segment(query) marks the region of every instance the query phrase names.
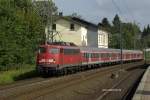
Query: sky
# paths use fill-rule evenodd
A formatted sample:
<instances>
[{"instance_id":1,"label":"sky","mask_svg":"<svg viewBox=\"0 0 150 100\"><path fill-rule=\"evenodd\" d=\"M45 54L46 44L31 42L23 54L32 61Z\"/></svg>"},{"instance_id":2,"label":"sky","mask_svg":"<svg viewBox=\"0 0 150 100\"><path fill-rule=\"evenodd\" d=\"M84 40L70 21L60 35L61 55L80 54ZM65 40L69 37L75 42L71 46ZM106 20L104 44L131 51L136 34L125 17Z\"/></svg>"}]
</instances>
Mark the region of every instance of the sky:
<instances>
[{"instance_id":1,"label":"sky","mask_svg":"<svg viewBox=\"0 0 150 100\"><path fill-rule=\"evenodd\" d=\"M58 8L59 13L60 12L63 12L63 15L71 15L72 13L76 13L81 16L81 18L85 19L88 21L92 22L96 24L100 22L106 16L111 23L113 19L116 14L118 14L120 17L122 21L129 22L133 22L137 24L143 28L145 26L147 26L147 24L150 24L150 0L53 0Z\"/></svg>"}]
</instances>

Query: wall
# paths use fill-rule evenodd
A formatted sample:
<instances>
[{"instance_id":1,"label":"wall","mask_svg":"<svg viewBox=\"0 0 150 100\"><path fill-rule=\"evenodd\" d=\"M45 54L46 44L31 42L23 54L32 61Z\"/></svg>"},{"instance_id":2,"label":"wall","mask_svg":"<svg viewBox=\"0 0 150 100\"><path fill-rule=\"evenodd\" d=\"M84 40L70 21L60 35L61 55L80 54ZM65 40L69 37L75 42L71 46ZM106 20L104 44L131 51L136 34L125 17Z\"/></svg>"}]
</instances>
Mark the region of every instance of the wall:
<instances>
[{"instance_id":1,"label":"wall","mask_svg":"<svg viewBox=\"0 0 150 100\"><path fill-rule=\"evenodd\" d=\"M98 41L97 43L98 39L98 32L97 28L89 27L88 26L87 36L87 40L88 46L93 47L98 47Z\"/></svg>"},{"instance_id":2,"label":"wall","mask_svg":"<svg viewBox=\"0 0 150 100\"><path fill-rule=\"evenodd\" d=\"M56 25L56 31L60 32L58 33L60 34L55 37L57 39L55 40L67 42L72 42L76 44L77 45L81 46L82 45L81 32L82 34L81 26L77 24L75 24L75 30L73 31L70 30L70 24L72 23L66 20L61 19L59 20L56 22L55 21Z\"/></svg>"},{"instance_id":3,"label":"wall","mask_svg":"<svg viewBox=\"0 0 150 100\"><path fill-rule=\"evenodd\" d=\"M81 27L81 36L82 46L87 46L88 45L87 40L87 29L85 27Z\"/></svg>"}]
</instances>

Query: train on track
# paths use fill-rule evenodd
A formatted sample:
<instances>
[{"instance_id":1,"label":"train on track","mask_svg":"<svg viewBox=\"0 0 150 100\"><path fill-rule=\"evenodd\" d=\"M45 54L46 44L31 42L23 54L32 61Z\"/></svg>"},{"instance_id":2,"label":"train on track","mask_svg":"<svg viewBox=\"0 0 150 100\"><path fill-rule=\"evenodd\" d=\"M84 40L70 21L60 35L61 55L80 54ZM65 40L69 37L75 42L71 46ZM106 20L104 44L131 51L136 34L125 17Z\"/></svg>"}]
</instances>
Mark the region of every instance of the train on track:
<instances>
[{"instance_id":1,"label":"train on track","mask_svg":"<svg viewBox=\"0 0 150 100\"><path fill-rule=\"evenodd\" d=\"M115 64L120 63L121 59L121 53L120 49L109 49L101 48L83 47L79 47L72 43L60 42L53 42L55 43L50 43L42 45L39 46L39 49L37 54L36 67L38 71L39 72L45 74L50 74L54 72L68 73L67 72L67 71L76 70L80 70L85 68L89 68L98 67L105 64ZM143 52L139 50L123 50L122 53L122 60L123 62L127 62L138 61L143 60Z\"/></svg>"}]
</instances>

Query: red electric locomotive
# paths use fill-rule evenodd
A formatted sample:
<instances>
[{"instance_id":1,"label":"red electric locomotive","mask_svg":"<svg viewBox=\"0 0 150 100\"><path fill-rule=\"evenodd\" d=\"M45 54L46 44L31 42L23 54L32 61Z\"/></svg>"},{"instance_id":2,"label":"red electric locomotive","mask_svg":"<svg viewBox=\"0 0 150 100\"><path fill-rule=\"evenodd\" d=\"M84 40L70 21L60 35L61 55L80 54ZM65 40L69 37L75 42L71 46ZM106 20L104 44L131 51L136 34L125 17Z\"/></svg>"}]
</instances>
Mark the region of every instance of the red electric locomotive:
<instances>
[{"instance_id":1,"label":"red electric locomotive","mask_svg":"<svg viewBox=\"0 0 150 100\"><path fill-rule=\"evenodd\" d=\"M97 48L83 47L79 47L75 45L72 43L59 42L55 42L55 43L48 44L39 46L39 50L37 56L37 70L42 73L48 73L64 71L64 69L70 69L81 68L81 69L86 66L87 67L95 65L110 64L115 63L119 63L121 59L120 60L121 56L120 51L119 49L107 49ZM142 60L143 58L143 52L138 50L123 50L123 62L129 62L133 61Z\"/></svg>"},{"instance_id":2,"label":"red electric locomotive","mask_svg":"<svg viewBox=\"0 0 150 100\"><path fill-rule=\"evenodd\" d=\"M76 66L80 66L81 64L81 57L80 48L75 45L72 43L56 42L56 43L45 45L41 45L39 48L39 49L37 57L37 69L39 72L43 72L50 73L50 72L59 70L67 67Z\"/></svg>"}]
</instances>

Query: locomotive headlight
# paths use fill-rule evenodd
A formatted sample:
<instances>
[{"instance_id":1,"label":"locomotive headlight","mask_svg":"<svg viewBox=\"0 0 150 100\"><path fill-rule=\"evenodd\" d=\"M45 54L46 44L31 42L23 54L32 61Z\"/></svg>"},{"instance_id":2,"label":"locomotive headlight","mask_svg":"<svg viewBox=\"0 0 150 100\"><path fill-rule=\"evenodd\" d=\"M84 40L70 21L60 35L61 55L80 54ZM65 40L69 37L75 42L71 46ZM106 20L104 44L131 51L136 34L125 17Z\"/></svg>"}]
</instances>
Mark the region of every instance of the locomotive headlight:
<instances>
[{"instance_id":1,"label":"locomotive headlight","mask_svg":"<svg viewBox=\"0 0 150 100\"><path fill-rule=\"evenodd\" d=\"M55 59L49 59L48 62L51 63L55 63Z\"/></svg>"},{"instance_id":2,"label":"locomotive headlight","mask_svg":"<svg viewBox=\"0 0 150 100\"><path fill-rule=\"evenodd\" d=\"M40 61L39 59L39 63L42 63L46 61L45 59L41 59Z\"/></svg>"},{"instance_id":3,"label":"locomotive headlight","mask_svg":"<svg viewBox=\"0 0 150 100\"><path fill-rule=\"evenodd\" d=\"M39 63L55 63L56 62L55 59L43 59L39 60Z\"/></svg>"}]
</instances>

